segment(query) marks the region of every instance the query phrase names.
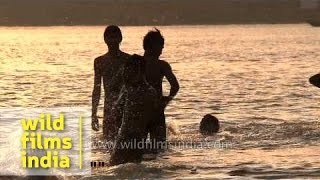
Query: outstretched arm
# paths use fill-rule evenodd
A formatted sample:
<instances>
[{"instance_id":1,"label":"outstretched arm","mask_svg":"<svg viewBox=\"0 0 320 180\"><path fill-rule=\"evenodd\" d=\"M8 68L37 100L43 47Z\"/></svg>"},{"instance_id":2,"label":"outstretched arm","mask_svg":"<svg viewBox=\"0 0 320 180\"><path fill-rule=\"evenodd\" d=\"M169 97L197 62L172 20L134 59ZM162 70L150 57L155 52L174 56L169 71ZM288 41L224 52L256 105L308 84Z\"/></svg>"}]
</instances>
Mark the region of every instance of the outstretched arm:
<instances>
[{"instance_id":1,"label":"outstretched arm","mask_svg":"<svg viewBox=\"0 0 320 180\"><path fill-rule=\"evenodd\" d=\"M313 76L309 78L309 82L315 86L319 88L320 88L320 74L315 74L317 75L313 75Z\"/></svg>"},{"instance_id":2,"label":"outstretched arm","mask_svg":"<svg viewBox=\"0 0 320 180\"><path fill-rule=\"evenodd\" d=\"M102 76L99 65L98 59L95 59L94 64L94 85L92 95L92 129L98 131L99 129L98 124L97 111L99 103L101 91L101 80Z\"/></svg>"}]
</instances>

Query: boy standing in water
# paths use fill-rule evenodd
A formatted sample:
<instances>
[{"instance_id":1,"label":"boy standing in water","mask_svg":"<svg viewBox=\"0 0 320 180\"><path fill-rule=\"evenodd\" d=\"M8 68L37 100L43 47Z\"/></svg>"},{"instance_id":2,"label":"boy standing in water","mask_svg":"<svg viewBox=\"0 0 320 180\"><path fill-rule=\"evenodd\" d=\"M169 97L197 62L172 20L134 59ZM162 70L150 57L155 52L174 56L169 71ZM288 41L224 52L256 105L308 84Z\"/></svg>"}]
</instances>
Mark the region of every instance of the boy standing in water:
<instances>
[{"instance_id":1,"label":"boy standing in water","mask_svg":"<svg viewBox=\"0 0 320 180\"><path fill-rule=\"evenodd\" d=\"M153 116L159 110L159 104L156 90L147 83L145 76L145 63L142 56L135 55L125 64L126 71L124 75L124 85L116 105L123 107L123 113L121 126L119 131L113 151L110 158L110 165L115 165L130 162L141 162L143 153L144 153L146 148L145 140L147 137L147 133L146 135L148 125L153 124L154 120Z\"/></svg>"},{"instance_id":2,"label":"boy standing in water","mask_svg":"<svg viewBox=\"0 0 320 180\"><path fill-rule=\"evenodd\" d=\"M160 56L164 47L164 39L159 30L156 29L152 31L149 31L144 38L143 43L143 47L145 51L144 55L146 79L151 86L156 89L158 98L160 103L160 112L154 113L154 119L155 119L154 123L150 124L148 128L148 132L150 132L150 137L151 141L155 141L157 148L162 148L159 145L163 146L166 140L166 128L164 110L166 106L174 97L177 93L179 89L179 84L176 77L172 71L171 66L166 61L158 59ZM167 79L171 87L169 96L163 96L162 82L164 77Z\"/></svg>"},{"instance_id":3,"label":"boy standing in water","mask_svg":"<svg viewBox=\"0 0 320 180\"><path fill-rule=\"evenodd\" d=\"M92 96L92 129L98 132L99 127L97 115L97 111L99 103L101 91L101 80L103 81L104 93L105 93L103 121L103 133L104 137L108 140L113 140L117 134L121 122L118 122L121 118L113 116L121 116L121 112L112 112L112 107L114 103L117 99L119 95L121 88L123 84L123 80L121 74L121 70L127 60L130 56L129 54L125 53L120 50L120 44L122 40L122 34L120 29L118 26L110 25L105 29L104 36L104 40L108 47L108 52L105 54L96 58L94 61L94 84ZM121 111L121 109L117 109L117 111Z\"/></svg>"}]
</instances>

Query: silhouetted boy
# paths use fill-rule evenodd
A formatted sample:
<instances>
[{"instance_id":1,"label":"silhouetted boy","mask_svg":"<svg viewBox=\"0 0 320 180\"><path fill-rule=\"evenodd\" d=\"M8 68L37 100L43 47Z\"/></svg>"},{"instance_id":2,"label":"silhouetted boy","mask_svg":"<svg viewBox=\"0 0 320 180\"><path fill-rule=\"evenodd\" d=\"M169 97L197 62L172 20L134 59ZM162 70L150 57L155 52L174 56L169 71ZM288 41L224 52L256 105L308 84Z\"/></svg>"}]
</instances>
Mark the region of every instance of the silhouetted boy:
<instances>
[{"instance_id":1,"label":"silhouetted boy","mask_svg":"<svg viewBox=\"0 0 320 180\"><path fill-rule=\"evenodd\" d=\"M147 137L147 126L154 123L153 114L157 112L159 108L158 107L159 104L156 91L154 88L149 85L145 78L145 67L143 57L137 55L133 55L131 59L126 63L125 70L124 78L125 84L117 103L118 106L123 106L123 114L121 126L116 141L115 146L111 155L110 161L110 165L114 165L119 164L130 162L141 162L143 154L146 148L145 140Z\"/></svg>"},{"instance_id":2,"label":"silhouetted boy","mask_svg":"<svg viewBox=\"0 0 320 180\"><path fill-rule=\"evenodd\" d=\"M111 115L121 116L122 112L115 113L111 111L113 104L117 99L120 91L123 84L123 80L121 76L121 70L127 60L130 56L120 50L120 44L122 40L122 35L121 31L118 26L111 25L106 28L104 34L104 40L108 47L108 52L102 56L98 57L94 60L94 86L92 96L92 129L98 131L99 129L97 114L97 110L99 103L101 91L101 80L103 80L103 84L105 95L104 105L103 124L103 134L106 139L110 140L114 139L118 131L121 122L117 122L117 119L122 119ZM121 111L121 108L116 110Z\"/></svg>"},{"instance_id":3,"label":"silhouetted boy","mask_svg":"<svg viewBox=\"0 0 320 180\"><path fill-rule=\"evenodd\" d=\"M159 113L154 115L155 123L148 127L150 134L151 140L155 139L160 145L163 141L162 145L166 140L166 128L164 110L166 106L173 98L177 93L179 89L179 84L172 70L170 65L166 61L158 59L162 53L162 49L164 48L164 39L159 30L156 29L152 31L149 31L144 38L143 43L143 47L145 51L144 55L144 59L146 64L146 78L148 82L152 87L156 89L159 101L160 101L161 109ZM163 96L162 82L164 77L169 81L171 87L169 96Z\"/></svg>"}]
</instances>

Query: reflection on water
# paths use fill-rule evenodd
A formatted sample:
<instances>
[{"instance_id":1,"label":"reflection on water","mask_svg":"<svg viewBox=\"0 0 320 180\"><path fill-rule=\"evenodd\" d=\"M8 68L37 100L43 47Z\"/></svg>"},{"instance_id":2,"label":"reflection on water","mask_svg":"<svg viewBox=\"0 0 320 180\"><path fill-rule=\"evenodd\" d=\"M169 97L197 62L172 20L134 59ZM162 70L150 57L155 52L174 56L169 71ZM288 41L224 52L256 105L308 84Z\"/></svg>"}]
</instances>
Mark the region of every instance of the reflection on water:
<instances>
[{"instance_id":1,"label":"reflection on water","mask_svg":"<svg viewBox=\"0 0 320 180\"><path fill-rule=\"evenodd\" d=\"M160 27L166 39L163 58L170 62L180 82L181 89L176 99L167 109L167 121L177 123L181 133L176 136L170 136L169 140L219 141L232 142L232 148L224 149L173 149L163 154L155 161L148 161L139 165L129 164L116 167L97 168L93 170L94 177L85 178L114 177L186 178L236 178L240 176L259 178L301 178L306 177L315 178L320 176L319 146L320 142L319 117L319 90L309 85L308 78L319 71L320 43L320 29L302 25L231 25L227 26L198 26ZM102 36L104 27L82 27L0 27L0 107L23 107L90 106L93 81L93 59L106 51ZM142 53L142 38L151 27L122 27L124 39L121 48L128 53ZM203 137L197 133L198 123L203 115L212 112L222 121L222 131L215 137ZM109 155L103 151L93 151L93 159L107 161ZM8 124L0 126L2 132L12 132L15 128ZM96 138L101 137L98 132ZM196 168L195 172L190 169Z\"/></svg>"}]
</instances>

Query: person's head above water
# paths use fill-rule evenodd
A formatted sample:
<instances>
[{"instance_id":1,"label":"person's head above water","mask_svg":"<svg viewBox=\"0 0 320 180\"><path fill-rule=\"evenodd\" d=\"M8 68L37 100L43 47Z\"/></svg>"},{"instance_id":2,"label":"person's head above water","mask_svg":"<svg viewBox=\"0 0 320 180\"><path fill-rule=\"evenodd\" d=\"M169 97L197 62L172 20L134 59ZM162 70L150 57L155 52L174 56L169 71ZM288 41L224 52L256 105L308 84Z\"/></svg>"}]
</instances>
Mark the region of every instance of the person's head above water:
<instances>
[{"instance_id":1,"label":"person's head above water","mask_svg":"<svg viewBox=\"0 0 320 180\"><path fill-rule=\"evenodd\" d=\"M149 31L145 36L143 42L143 47L145 51L146 54L159 57L162 53L162 49L164 48L164 38L159 30L155 28L155 30Z\"/></svg>"},{"instance_id":2,"label":"person's head above water","mask_svg":"<svg viewBox=\"0 0 320 180\"><path fill-rule=\"evenodd\" d=\"M122 40L122 35L121 31L119 27L114 25L109 25L111 26L107 26L104 32L104 40L105 42L108 46L109 50L118 49L119 49L120 44Z\"/></svg>"},{"instance_id":3,"label":"person's head above water","mask_svg":"<svg viewBox=\"0 0 320 180\"><path fill-rule=\"evenodd\" d=\"M320 74L315 74L317 75L313 75L313 76L309 78L309 82L313 85L319 88L320 88Z\"/></svg>"},{"instance_id":4,"label":"person's head above water","mask_svg":"<svg viewBox=\"0 0 320 180\"><path fill-rule=\"evenodd\" d=\"M218 132L220 128L220 124L218 119L214 116L210 115L212 114L208 114L204 116L200 123L200 133L204 135L213 135L213 134Z\"/></svg>"}]
</instances>

